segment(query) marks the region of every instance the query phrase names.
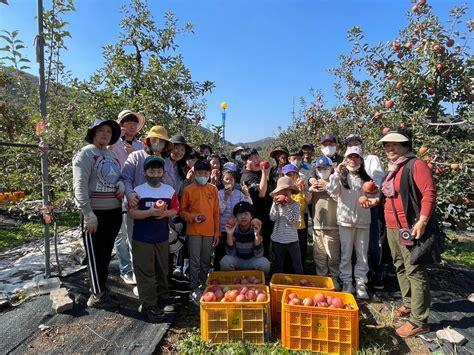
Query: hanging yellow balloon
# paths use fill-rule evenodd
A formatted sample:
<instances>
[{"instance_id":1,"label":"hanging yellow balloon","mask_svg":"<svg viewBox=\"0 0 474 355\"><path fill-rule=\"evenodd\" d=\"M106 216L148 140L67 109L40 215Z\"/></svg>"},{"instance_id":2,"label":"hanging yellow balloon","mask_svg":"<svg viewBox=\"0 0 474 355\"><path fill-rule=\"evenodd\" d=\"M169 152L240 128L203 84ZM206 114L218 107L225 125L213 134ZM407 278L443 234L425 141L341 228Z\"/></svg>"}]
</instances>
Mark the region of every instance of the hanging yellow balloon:
<instances>
[{"instance_id":1,"label":"hanging yellow balloon","mask_svg":"<svg viewBox=\"0 0 474 355\"><path fill-rule=\"evenodd\" d=\"M220 107L224 110L226 110L228 106L227 104L228 103L224 101L224 102L221 103Z\"/></svg>"}]
</instances>

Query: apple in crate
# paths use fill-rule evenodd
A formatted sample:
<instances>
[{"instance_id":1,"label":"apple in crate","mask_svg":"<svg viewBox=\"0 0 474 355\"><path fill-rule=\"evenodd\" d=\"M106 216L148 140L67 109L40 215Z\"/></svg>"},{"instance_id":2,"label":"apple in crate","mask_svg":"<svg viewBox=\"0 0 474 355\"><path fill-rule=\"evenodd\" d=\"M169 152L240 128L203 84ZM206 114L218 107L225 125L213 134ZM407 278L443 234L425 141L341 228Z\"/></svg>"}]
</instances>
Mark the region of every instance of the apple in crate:
<instances>
[{"instance_id":1,"label":"apple in crate","mask_svg":"<svg viewBox=\"0 0 474 355\"><path fill-rule=\"evenodd\" d=\"M205 302L215 302L216 300L216 296L214 292L211 291L207 291L203 296L204 303Z\"/></svg>"}]
</instances>

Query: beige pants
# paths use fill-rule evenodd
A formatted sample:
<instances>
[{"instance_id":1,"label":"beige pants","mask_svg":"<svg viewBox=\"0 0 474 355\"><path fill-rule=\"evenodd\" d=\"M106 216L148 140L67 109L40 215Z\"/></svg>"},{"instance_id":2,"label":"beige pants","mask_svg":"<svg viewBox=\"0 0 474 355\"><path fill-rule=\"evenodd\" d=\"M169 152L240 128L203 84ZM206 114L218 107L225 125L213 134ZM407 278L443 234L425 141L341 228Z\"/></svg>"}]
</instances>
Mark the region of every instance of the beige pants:
<instances>
[{"instance_id":1,"label":"beige pants","mask_svg":"<svg viewBox=\"0 0 474 355\"><path fill-rule=\"evenodd\" d=\"M330 275L332 277L339 277L340 249L340 245L339 230L319 230L313 229L313 255L316 268L316 274L322 276Z\"/></svg>"}]
</instances>

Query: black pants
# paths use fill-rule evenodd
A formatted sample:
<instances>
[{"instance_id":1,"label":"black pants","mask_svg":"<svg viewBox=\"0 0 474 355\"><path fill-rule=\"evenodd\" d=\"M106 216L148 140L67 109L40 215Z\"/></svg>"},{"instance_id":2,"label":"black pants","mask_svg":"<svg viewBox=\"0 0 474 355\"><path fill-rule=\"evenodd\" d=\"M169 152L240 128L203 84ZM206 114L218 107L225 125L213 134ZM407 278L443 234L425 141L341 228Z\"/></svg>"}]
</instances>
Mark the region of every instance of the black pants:
<instances>
[{"instance_id":1,"label":"black pants","mask_svg":"<svg viewBox=\"0 0 474 355\"><path fill-rule=\"evenodd\" d=\"M270 251L271 235L273 231L274 222L272 221L267 217L268 218L263 219L259 218L262 222L262 231L261 229L262 237L262 242L264 251L264 255L268 260L272 260L270 258Z\"/></svg>"},{"instance_id":2,"label":"black pants","mask_svg":"<svg viewBox=\"0 0 474 355\"><path fill-rule=\"evenodd\" d=\"M92 234L84 230L83 235L84 245L88 262L88 268L90 284L92 293L97 294L101 293L105 291L105 286L109 272L109 265L115 240L122 224L122 209L119 208L111 210L93 210L98 220L98 227L96 233Z\"/></svg>"},{"instance_id":3,"label":"black pants","mask_svg":"<svg viewBox=\"0 0 474 355\"><path fill-rule=\"evenodd\" d=\"M221 232L221 236L219 242L219 244L215 247L214 252L214 256L213 267L214 271L219 271L221 270L220 266L220 262L225 255L226 255L226 247L227 233L225 232Z\"/></svg>"},{"instance_id":4,"label":"black pants","mask_svg":"<svg viewBox=\"0 0 474 355\"><path fill-rule=\"evenodd\" d=\"M301 258L299 242L297 241L285 244L272 241L273 253L273 273L280 273L284 272L284 263L286 255L288 254L295 274L304 274Z\"/></svg>"},{"instance_id":5,"label":"black pants","mask_svg":"<svg viewBox=\"0 0 474 355\"><path fill-rule=\"evenodd\" d=\"M299 241L300 250L301 258L301 262L304 268L305 263L307 255L307 249L308 237L307 228L302 228L304 229L299 229L297 230ZM284 272L287 273L296 273L294 269L293 264L289 255L290 254L286 254L285 258L284 267Z\"/></svg>"}]
</instances>

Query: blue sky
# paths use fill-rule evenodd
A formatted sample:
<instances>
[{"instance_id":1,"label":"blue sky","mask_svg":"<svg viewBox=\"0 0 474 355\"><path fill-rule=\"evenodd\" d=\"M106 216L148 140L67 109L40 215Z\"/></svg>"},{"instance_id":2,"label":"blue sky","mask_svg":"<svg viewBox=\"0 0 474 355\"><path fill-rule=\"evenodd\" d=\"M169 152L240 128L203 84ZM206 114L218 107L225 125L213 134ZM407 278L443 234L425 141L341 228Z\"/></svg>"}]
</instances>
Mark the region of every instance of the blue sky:
<instances>
[{"instance_id":1,"label":"blue sky","mask_svg":"<svg viewBox=\"0 0 474 355\"><path fill-rule=\"evenodd\" d=\"M406 25L406 13L412 5L409 0L223 0L182 0L166 1L150 0L149 5L155 19L161 25L164 12L172 11L183 25L188 22L194 25L195 35L185 35L178 38L179 49L195 80L213 80L217 86L206 98L208 106L206 124L221 124L220 102L228 101L226 132L226 139L232 142L256 140L276 134L278 125L284 128L291 124L291 114L294 98L297 104L301 96L308 96L308 88L320 89L331 102L333 77L326 70L338 65L338 54L350 52L350 45L346 38L347 30L356 24L364 30L368 43L392 41L400 29ZM124 0L75 0L76 11L67 17L72 38L66 42L69 50L63 54L63 60L67 68L80 79L86 78L103 65L102 46L116 42L119 32L120 6L128 2ZM9 0L10 6L0 5L0 29L20 31L20 37L28 47L27 56L32 62L32 73L37 74L32 43L37 30L35 0ZM444 23L447 19L450 8L462 2L442 0L427 0ZM44 0L45 6L49 6L49 0Z\"/></svg>"}]
</instances>

